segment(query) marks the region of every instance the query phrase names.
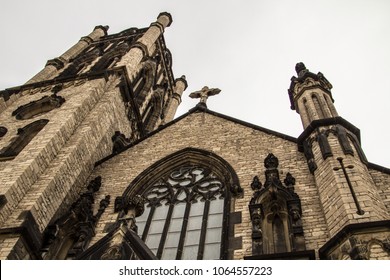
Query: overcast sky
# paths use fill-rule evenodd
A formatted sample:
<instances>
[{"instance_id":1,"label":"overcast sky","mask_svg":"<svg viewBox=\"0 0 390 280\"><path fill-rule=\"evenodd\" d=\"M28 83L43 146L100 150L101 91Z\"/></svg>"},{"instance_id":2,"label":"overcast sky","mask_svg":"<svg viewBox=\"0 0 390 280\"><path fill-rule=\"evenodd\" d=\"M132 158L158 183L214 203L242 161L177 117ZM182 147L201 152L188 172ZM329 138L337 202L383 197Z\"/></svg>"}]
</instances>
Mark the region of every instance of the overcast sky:
<instances>
[{"instance_id":1,"label":"overcast sky","mask_svg":"<svg viewBox=\"0 0 390 280\"><path fill-rule=\"evenodd\" d=\"M299 114L291 110L287 90L292 76L296 74L294 68L296 63L302 61L311 72L322 72L333 85L332 93L338 113L361 130L362 146L370 162L390 167L389 139L390 99L390 0L325 0L321 1L277 0L198 0L194 1L176 0L135 0L87 1L73 0L61 1L37 0L31 1L1 0L0 27L2 38L0 46L0 89L21 85L43 68L47 60L59 56L84 36L89 34L96 25L110 25L109 35L131 27L148 27L160 12L166 11L172 14L173 23L165 32L165 40L173 56L173 67L175 78L185 74L189 85L177 114L181 115L198 103L187 95L206 85L220 88L222 92L208 100L209 109L295 137L303 131Z\"/></svg>"}]
</instances>

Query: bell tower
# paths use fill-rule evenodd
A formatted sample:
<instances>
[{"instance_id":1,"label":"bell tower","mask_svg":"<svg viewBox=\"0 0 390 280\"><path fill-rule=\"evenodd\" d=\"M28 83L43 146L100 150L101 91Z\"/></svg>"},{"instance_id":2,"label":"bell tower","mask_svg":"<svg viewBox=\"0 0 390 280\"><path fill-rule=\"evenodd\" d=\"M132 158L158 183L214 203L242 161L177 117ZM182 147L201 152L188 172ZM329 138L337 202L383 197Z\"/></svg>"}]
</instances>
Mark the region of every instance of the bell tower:
<instances>
[{"instance_id":1,"label":"bell tower","mask_svg":"<svg viewBox=\"0 0 390 280\"><path fill-rule=\"evenodd\" d=\"M0 242L3 259L69 258L73 253L86 246L93 235L96 222L110 202L108 193L96 198L99 180L94 180L88 185L87 180L97 162L103 158L115 155L127 146L144 137L162 125L172 120L187 84L184 76L174 79L171 54L165 43L164 32L173 22L170 13L162 12L147 28L131 28L115 34L108 34L108 26L99 26L60 56L48 61L43 69L23 85L0 91ZM61 242L47 246L50 234L56 235ZM66 217L76 212L80 214L79 219L73 223ZM97 212L92 210L99 204L98 199L101 206ZM66 241L70 236L72 241Z\"/></svg>"},{"instance_id":2,"label":"bell tower","mask_svg":"<svg viewBox=\"0 0 390 280\"><path fill-rule=\"evenodd\" d=\"M299 150L304 153L310 171L314 176L319 195L322 206L327 223L330 238L334 237L346 228L357 227L369 228L376 221L389 219L389 215L384 204L380 198L376 187L368 169L368 163L360 144L360 130L338 115L331 92L332 86L322 73L315 74L309 71L303 63L298 63L296 67L297 77L292 76L290 87L288 91L291 103L291 109L296 111L300 115L304 130L298 139Z\"/></svg>"}]
</instances>

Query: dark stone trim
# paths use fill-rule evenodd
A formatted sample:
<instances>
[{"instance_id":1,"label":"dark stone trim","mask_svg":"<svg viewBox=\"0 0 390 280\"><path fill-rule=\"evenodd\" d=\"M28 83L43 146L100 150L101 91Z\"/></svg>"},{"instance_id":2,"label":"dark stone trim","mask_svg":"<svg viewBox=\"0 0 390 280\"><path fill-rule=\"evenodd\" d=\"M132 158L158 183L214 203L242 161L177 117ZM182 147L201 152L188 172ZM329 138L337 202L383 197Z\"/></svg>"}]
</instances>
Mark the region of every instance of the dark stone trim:
<instances>
[{"instance_id":1,"label":"dark stone trim","mask_svg":"<svg viewBox=\"0 0 390 280\"><path fill-rule=\"evenodd\" d=\"M92 43L93 41L94 40L90 37L88 36L85 36L81 37L80 41L86 42L88 45Z\"/></svg>"},{"instance_id":2,"label":"dark stone trim","mask_svg":"<svg viewBox=\"0 0 390 280\"><path fill-rule=\"evenodd\" d=\"M344 242L348 238L355 233L360 232L366 232L371 229L379 230L380 228L385 229L390 229L390 220L382 220L384 221L366 222L364 223L350 224L346 226L342 229L319 249L319 255L320 259L327 259L327 254L330 250Z\"/></svg>"},{"instance_id":3,"label":"dark stone trim","mask_svg":"<svg viewBox=\"0 0 390 280\"><path fill-rule=\"evenodd\" d=\"M8 201L7 200L6 196L3 194L1 194L0 197L0 210L5 206Z\"/></svg>"},{"instance_id":4,"label":"dark stone trim","mask_svg":"<svg viewBox=\"0 0 390 280\"><path fill-rule=\"evenodd\" d=\"M12 112L12 116L14 116L18 120L22 120L31 119L40 114L47 113L57 108L61 107L65 100L63 97L54 94L52 95L47 95L42 97L41 99L32 101L26 104L20 106Z\"/></svg>"},{"instance_id":5,"label":"dark stone trim","mask_svg":"<svg viewBox=\"0 0 390 280\"><path fill-rule=\"evenodd\" d=\"M379 165L369 162L368 162L367 166L370 170L371 169L382 172L382 173L389 174L390 176L390 168L382 167L384 166Z\"/></svg>"},{"instance_id":6,"label":"dark stone trim","mask_svg":"<svg viewBox=\"0 0 390 280\"><path fill-rule=\"evenodd\" d=\"M158 22L155 22L151 23L150 27L157 27L160 31L162 33L164 32L164 28L162 24Z\"/></svg>"},{"instance_id":7,"label":"dark stone trim","mask_svg":"<svg viewBox=\"0 0 390 280\"><path fill-rule=\"evenodd\" d=\"M103 26L101 25L97 25L99 26L95 26L94 30L98 29L102 29L103 30L105 35L103 36L107 36L109 27L108 25Z\"/></svg>"},{"instance_id":8,"label":"dark stone trim","mask_svg":"<svg viewBox=\"0 0 390 280\"><path fill-rule=\"evenodd\" d=\"M25 241L25 245L28 246L27 248L33 259L42 259L39 253L42 243L42 234L39 230L38 224L30 211L24 211L24 220L19 227L5 228L0 228L0 235L20 235Z\"/></svg>"},{"instance_id":9,"label":"dark stone trim","mask_svg":"<svg viewBox=\"0 0 390 280\"><path fill-rule=\"evenodd\" d=\"M131 45L131 48L137 48L141 50L144 57L145 57L149 56L149 52L147 46L144 44L138 41Z\"/></svg>"},{"instance_id":10,"label":"dark stone trim","mask_svg":"<svg viewBox=\"0 0 390 280\"><path fill-rule=\"evenodd\" d=\"M167 26L168 27L172 24L173 20L173 19L170 13L166 12L163 12L159 14L157 18L161 16L165 16L164 15L168 17L169 18L169 22Z\"/></svg>"},{"instance_id":11,"label":"dark stone trim","mask_svg":"<svg viewBox=\"0 0 390 280\"><path fill-rule=\"evenodd\" d=\"M331 118L316 120L312 121L309 125L298 138L297 140L298 146L298 150L303 153L303 143L317 128L325 126L336 125L341 125L355 135L360 143L361 142L360 137L360 130L352 124L347 121L341 117L333 117L335 118Z\"/></svg>"},{"instance_id":12,"label":"dark stone trim","mask_svg":"<svg viewBox=\"0 0 390 280\"><path fill-rule=\"evenodd\" d=\"M131 230L127 229L124 236L125 241L129 242L131 248L140 259L147 260L157 260L156 256L153 254L147 246L136 233ZM117 223L115 227L113 227L111 231L101 239L85 251L76 258L80 260L85 259L83 260L92 259L89 257L100 254L97 252L101 250L102 247L108 247L111 240L121 225L120 223Z\"/></svg>"},{"instance_id":13,"label":"dark stone trim","mask_svg":"<svg viewBox=\"0 0 390 280\"><path fill-rule=\"evenodd\" d=\"M240 185L239 179L234 169L225 159L214 153L206 150L188 147L177 151L155 162L149 167L140 173L128 186L124 191L122 196L131 196L139 193L144 186L149 184L153 178L150 175L151 172L159 172L165 169L169 166L169 168L174 168L174 166L180 166L183 164L190 164L206 158L208 163L204 162L205 167L213 168L214 173L225 179L230 185L227 191L232 195L241 198L243 194L243 191Z\"/></svg>"},{"instance_id":14,"label":"dark stone trim","mask_svg":"<svg viewBox=\"0 0 390 280\"><path fill-rule=\"evenodd\" d=\"M83 80L92 80L101 78L105 78L107 79L109 75L113 74L117 74L123 76L127 78L127 71L125 66L115 68L97 72L92 72L94 73L89 72L77 75L60 78L55 78L50 80L46 80L34 83L22 85L10 88L0 91L0 97L3 97L4 101L9 100L10 96L24 90L33 89L39 87L47 87L52 85L56 85L62 83L66 83L74 81Z\"/></svg>"},{"instance_id":15,"label":"dark stone trim","mask_svg":"<svg viewBox=\"0 0 390 280\"><path fill-rule=\"evenodd\" d=\"M2 137L7 133L8 129L6 127L2 126L0 126L0 139Z\"/></svg>"},{"instance_id":16,"label":"dark stone trim","mask_svg":"<svg viewBox=\"0 0 390 280\"><path fill-rule=\"evenodd\" d=\"M320 88L330 96L333 103L334 100L330 91L333 87L329 81L325 77L320 71L316 74L310 72L302 62L296 63L295 69L299 77L292 76L290 86L288 92L291 104L291 109L294 110L296 109L295 104L295 100L300 97L304 91L309 90L315 88ZM301 91L297 93L294 100L294 88L296 84L304 82L307 78L311 78L316 81L320 82L320 85L310 86L304 87Z\"/></svg>"},{"instance_id":17,"label":"dark stone trim","mask_svg":"<svg viewBox=\"0 0 390 280\"><path fill-rule=\"evenodd\" d=\"M315 174L314 173L317 168L317 165L314 159L314 155L312 151L312 144L310 140L311 139L307 139L303 141L303 151L308 164L309 170L311 174Z\"/></svg>"},{"instance_id":18,"label":"dark stone trim","mask_svg":"<svg viewBox=\"0 0 390 280\"><path fill-rule=\"evenodd\" d=\"M106 36L102 37L95 41L94 42L93 44L96 44L112 40L119 40L129 38L135 36L139 36L144 33L148 30L148 27L142 28L136 28L132 27L117 33L108 35L108 33ZM130 33L128 32L131 31Z\"/></svg>"},{"instance_id":19,"label":"dark stone trim","mask_svg":"<svg viewBox=\"0 0 390 280\"><path fill-rule=\"evenodd\" d=\"M319 133L317 137L317 139L322 155L322 156L324 160L328 158L328 157L332 157L333 155L329 142L326 135L323 133Z\"/></svg>"},{"instance_id":20,"label":"dark stone trim","mask_svg":"<svg viewBox=\"0 0 390 280\"><path fill-rule=\"evenodd\" d=\"M325 88L320 85L313 85L315 86L311 86L305 87L300 91L296 94L295 99L299 99L304 92L308 90L315 89L320 89L330 96L331 100L334 101L334 100L331 93L328 89ZM291 106L289 107L293 110L296 110L295 101L293 96L293 92L289 90L288 90Z\"/></svg>"},{"instance_id":21,"label":"dark stone trim","mask_svg":"<svg viewBox=\"0 0 390 280\"><path fill-rule=\"evenodd\" d=\"M62 69L64 66L65 65L64 62L61 58L58 57L53 59L48 60L45 66L49 66L49 65L53 66L58 70Z\"/></svg>"},{"instance_id":22,"label":"dark stone trim","mask_svg":"<svg viewBox=\"0 0 390 280\"><path fill-rule=\"evenodd\" d=\"M207 109L203 112L205 112L214 116L225 119L232 122L245 126L249 128L269 134L273 135L288 141L292 142L297 143L297 138L278 132L259 126L238 119L216 112ZM189 113L192 113L197 111L197 110L196 106L195 108L189 111Z\"/></svg>"},{"instance_id":23,"label":"dark stone trim","mask_svg":"<svg viewBox=\"0 0 390 280\"><path fill-rule=\"evenodd\" d=\"M175 85L178 81L182 81L185 85L184 91L185 90L186 90L188 86L188 83L184 75L179 78L176 78L175 81Z\"/></svg>"},{"instance_id":24,"label":"dark stone trim","mask_svg":"<svg viewBox=\"0 0 390 280\"><path fill-rule=\"evenodd\" d=\"M283 253L260 255L248 256L244 257L244 260L314 260L316 259L314 250L308 250L304 251L300 251Z\"/></svg>"},{"instance_id":25,"label":"dark stone trim","mask_svg":"<svg viewBox=\"0 0 390 280\"><path fill-rule=\"evenodd\" d=\"M350 155L354 156L354 152L351 145L350 144L346 130L342 126L338 125L336 127L337 135L339 142L345 155Z\"/></svg>"}]
</instances>

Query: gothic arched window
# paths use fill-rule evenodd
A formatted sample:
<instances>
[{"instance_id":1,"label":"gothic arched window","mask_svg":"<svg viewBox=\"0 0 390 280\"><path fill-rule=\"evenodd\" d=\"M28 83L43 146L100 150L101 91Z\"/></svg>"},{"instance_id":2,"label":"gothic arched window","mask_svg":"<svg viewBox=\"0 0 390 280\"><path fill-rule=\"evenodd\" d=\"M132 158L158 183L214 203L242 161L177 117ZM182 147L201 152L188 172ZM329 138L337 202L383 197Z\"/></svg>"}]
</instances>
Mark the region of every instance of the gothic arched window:
<instances>
[{"instance_id":1,"label":"gothic arched window","mask_svg":"<svg viewBox=\"0 0 390 280\"><path fill-rule=\"evenodd\" d=\"M15 158L28 144L43 128L49 121L45 119L41 119L29 124L22 128L19 128L18 131L17 136L13 138L8 146L4 148L0 151L0 161L11 160Z\"/></svg>"},{"instance_id":2,"label":"gothic arched window","mask_svg":"<svg viewBox=\"0 0 390 280\"><path fill-rule=\"evenodd\" d=\"M172 155L168 158L158 162L144 172L128 187L123 196L119 197L119 201L125 201L127 197L141 196L144 203L143 208L136 220L138 234L153 253L160 259L222 259L227 258L228 247L230 202L232 195L236 195L242 191L238 184L238 180L234 172L229 165L216 155L210 153L206 155L204 151L189 148Z\"/></svg>"},{"instance_id":3,"label":"gothic arched window","mask_svg":"<svg viewBox=\"0 0 390 280\"><path fill-rule=\"evenodd\" d=\"M168 174L158 181L143 195L147 202L144 213L137 220L139 234L151 250L161 259L219 259L221 255L221 249L224 205L224 199L226 195L226 185L208 169L200 166L182 166Z\"/></svg>"}]
</instances>

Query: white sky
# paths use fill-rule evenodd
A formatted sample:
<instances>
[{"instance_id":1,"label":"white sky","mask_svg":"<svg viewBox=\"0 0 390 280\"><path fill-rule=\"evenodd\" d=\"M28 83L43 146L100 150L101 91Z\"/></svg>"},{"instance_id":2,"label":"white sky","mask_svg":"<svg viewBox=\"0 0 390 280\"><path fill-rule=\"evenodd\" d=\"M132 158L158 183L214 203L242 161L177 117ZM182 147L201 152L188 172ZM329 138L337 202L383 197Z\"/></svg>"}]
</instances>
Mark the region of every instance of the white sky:
<instances>
[{"instance_id":1,"label":"white sky","mask_svg":"<svg viewBox=\"0 0 390 280\"><path fill-rule=\"evenodd\" d=\"M21 85L42 69L48 59L59 56L84 36L89 34L96 25L110 25L109 35L131 27L147 27L155 20L160 12L167 11L173 15L173 23L165 32L166 43L173 56L173 66L175 77L186 75L189 86L185 93L177 115L181 115L196 105L197 101L189 98L188 94L206 85L220 88L222 93L207 100L209 109L292 136L297 137L303 131L299 115L291 110L287 92L291 76L296 75L294 68L296 63L302 61L311 72L322 72L333 85L332 91L338 113L361 130L362 145L369 161L390 168L389 138L390 140L390 0L325 0L321 1L307 0L187 0L103 0L32 1L1 0L0 29L2 37L0 48L0 89Z\"/></svg>"}]
</instances>

